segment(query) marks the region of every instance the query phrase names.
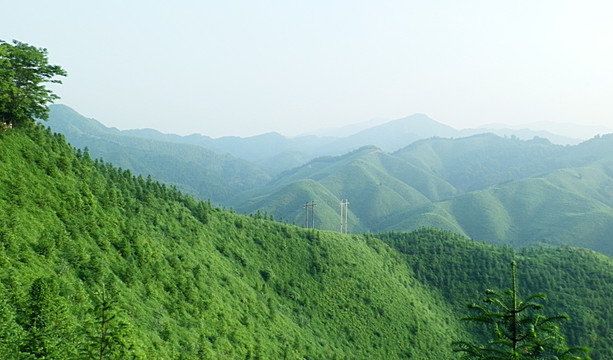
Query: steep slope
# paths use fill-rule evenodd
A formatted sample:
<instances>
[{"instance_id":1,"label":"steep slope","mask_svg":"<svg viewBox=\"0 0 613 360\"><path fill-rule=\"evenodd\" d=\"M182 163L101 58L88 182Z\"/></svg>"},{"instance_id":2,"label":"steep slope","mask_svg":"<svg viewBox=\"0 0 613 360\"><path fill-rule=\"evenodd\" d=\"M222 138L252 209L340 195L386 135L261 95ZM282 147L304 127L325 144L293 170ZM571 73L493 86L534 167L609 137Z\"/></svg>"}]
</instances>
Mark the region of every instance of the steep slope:
<instances>
[{"instance_id":1,"label":"steep slope","mask_svg":"<svg viewBox=\"0 0 613 360\"><path fill-rule=\"evenodd\" d=\"M215 202L223 202L237 193L263 184L270 179L265 172L255 165L228 155L221 155L198 146L124 136L119 130L107 128L95 120L85 118L66 106L56 105L51 107L49 125L55 131L63 134L72 145L78 148L87 148L93 157L101 158L117 166L145 176L150 175L156 180L175 185L182 190L203 199L210 199Z\"/></svg>"},{"instance_id":2,"label":"steep slope","mask_svg":"<svg viewBox=\"0 0 613 360\"><path fill-rule=\"evenodd\" d=\"M405 358L426 359L451 357L448 345L453 338L469 336L441 298L418 283L393 251L378 240L303 229L223 211L125 171L121 171L68 148L62 136L54 136L40 127L0 133L0 304L2 311L0 330L4 333L0 357L7 358L17 351L42 357L81 358L91 356L104 344L111 346L106 358L183 359L216 358ZM115 314L113 318L103 316L101 310Z\"/></svg>"}]
</instances>

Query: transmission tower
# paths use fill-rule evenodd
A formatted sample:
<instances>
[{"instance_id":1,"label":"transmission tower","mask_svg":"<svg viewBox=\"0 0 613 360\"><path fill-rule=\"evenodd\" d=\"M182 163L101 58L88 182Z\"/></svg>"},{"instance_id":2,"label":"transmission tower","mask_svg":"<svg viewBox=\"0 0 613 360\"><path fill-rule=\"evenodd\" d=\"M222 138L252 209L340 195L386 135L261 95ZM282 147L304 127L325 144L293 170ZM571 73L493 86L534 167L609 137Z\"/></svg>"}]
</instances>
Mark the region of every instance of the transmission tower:
<instances>
[{"instance_id":1,"label":"transmission tower","mask_svg":"<svg viewBox=\"0 0 613 360\"><path fill-rule=\"evenodd\" d=\"M305 210L305 228L313 228L314 230L314 207L316 204L313 200L311 203L307 202L306 202L304 206ZM311 224L309 224L309 207L311 210Z\"/></svg>"},{"instance_id":2,"label":"transmission tower","mask_svg":"<svg viewBox=\"0 0 613 360\"><path fill-rule=\"evenodd\" d=\"M345 199L340 202L340 218L341 216L340 232L346 234L348 231L348 205L349 203L347 199Z\"/></svg>"}]
</instances>

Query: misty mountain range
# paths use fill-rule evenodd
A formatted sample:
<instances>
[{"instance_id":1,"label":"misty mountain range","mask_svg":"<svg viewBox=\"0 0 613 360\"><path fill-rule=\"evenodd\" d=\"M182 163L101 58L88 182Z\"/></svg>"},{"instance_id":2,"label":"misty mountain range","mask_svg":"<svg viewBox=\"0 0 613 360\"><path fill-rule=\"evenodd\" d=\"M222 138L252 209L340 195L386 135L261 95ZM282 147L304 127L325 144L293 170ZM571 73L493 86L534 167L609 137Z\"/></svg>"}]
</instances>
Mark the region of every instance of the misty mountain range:
<instances>
[{"instance_id":1,"label":"misty mountain range","mask_svg":"<svg viewBox=\"0 0 613 360\"><path fill-rule=\"evenodd\" d=\"M526 140L536 137L546 138L554 144L569 145L575 145L586 139L573 138L542 130L538 131L523 128L515 129L501 125L483 128L458 130L435 121L423 114L415 114L407 117L382 123L356 131L359 127L351 126L339 129L322 130L318 133L326 135L305 135L294 137L286 137L277 133L268 133L245 138L230 136L213 139L205 135L195 134L184 136L165 134L153 129L125 130L121 132L126 135L150 139L199 145L219 153L227 153L257 163L265 163L272 158L283 158L285 154L299 154L303 158L313 158L317 156L332 155L339 155L356 149L365 145L374 145L387 152L393 152L415 141L434 137L451 138L465 137L483 133L492 133L502 137L515 137ZM347 133L347 136L333 136L334 133Z\"/></svg>"},{"instance_id":2,"label":"misty mountain range","mask_svg":"<svg viewBox=\"0 0 613 360\"><path fill-rule=\"evenodd\" d=\"M349 199L349 232L407 231L422 227L442 228L485 242L521 247L536 244L570 245L587 247L612 255L613 247L608 243L613 228L613 171L613 135L599 136L575 145L568 145L573 140L544 132L529 131L472 134L478 130L459 131L419 114L377 125L345 137L322 137L313 135L291 138L272 133L247 138L229 137L214 139L201 135L180 136L164 134L151 129L122 131L105 127L94 120L85 118L66 106L51 106L50 127L54 131L62 133L73 146L88 149L91 155L143 176L151 175L154 179L243 213L266 213L281 221L302 225L305 215L304 202L315 201L314 220L318 229L339 231L339 201Z\"/></svg>"}]
</instances>

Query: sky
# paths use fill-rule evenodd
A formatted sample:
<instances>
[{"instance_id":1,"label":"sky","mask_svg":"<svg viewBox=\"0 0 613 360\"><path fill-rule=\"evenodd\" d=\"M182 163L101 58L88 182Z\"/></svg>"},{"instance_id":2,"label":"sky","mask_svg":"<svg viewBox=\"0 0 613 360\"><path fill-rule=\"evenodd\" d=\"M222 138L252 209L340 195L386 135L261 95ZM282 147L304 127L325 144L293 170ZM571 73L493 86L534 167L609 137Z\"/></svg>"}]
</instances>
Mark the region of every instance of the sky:
<instances>
[{"instance_id":1,"label":"sky","mask_svg":"<svg viewBox=\"0 0 613 360\"><path fill-rule=\"evenodd\" d=\"M100 1L40 0L0 1L3 15L0 25L0 39L7 41L14 39L48 50L50 63L62 66L68 73L62 85L52 87L62 103L106 125L123 129L150 128L183 135L198 133L210 136L250 136L273 131L289 136L378 119L395 119L421 112L440 122L461 130L497 122L517 126L539 122L613 126L613 2L607 0L423 1L367 1L352 0L266 1L110 0Z\"/></svg>"}]
</instances>

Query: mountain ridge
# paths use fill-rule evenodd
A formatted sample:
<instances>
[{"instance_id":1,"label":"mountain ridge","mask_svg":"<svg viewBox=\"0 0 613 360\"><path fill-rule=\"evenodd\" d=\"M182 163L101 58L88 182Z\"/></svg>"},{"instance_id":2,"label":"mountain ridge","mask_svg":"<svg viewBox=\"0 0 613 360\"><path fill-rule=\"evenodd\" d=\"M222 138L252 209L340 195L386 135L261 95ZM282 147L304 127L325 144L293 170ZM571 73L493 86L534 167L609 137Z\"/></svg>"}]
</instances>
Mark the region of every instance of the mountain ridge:
<instances>
[{"instance_id":1,"label":"mountain ridge","mask_svg":"<svg viewBox=\"0 0 613 360\"><path fill-rule=\"evenodd\" d=\"M483 341L490 335L459 320L467 315L466 303L481 298L485 289L504 289L510 287L509 261L517 260L517 276L522 292L549 294L546 308L554 313L568 313L572 319L561 328L570 345L589 346L594 360L604 360L613 357L613 315L609 310L613 287L613 259L590 250L570 247L542 247L517 250L480 243L451 233L425 228L411 233L353 234L307 229L271 221L268 214L239 215L185 195L174 189L103 162L67 145L64 137L40 126L0 131L0 331L2 338L0 357L10 358L14 355L80 359L99 353L101 344L111 344L104 358L285 358L290 359L321 358L452 359L451 342L460 339ZM100 315L103 307L110 317ZM367 152L363 156L382 156Z\"/></svg>"},{"instance_id":2,"label":"mountain ridge","mask_svg":"<svg viewBox=\"0 0 613 360\"><path fill-rule=\"evenodd\" d=\"M111 162L163 181L165 168L170 165L187 164L179 171L171 171L166 180L169 184L179 184L183 190L235 209L241 213L265 213L296 224L304 224L304 202L317 201L320 211L315 213L315 221L321 229L336 231L341 223L338 211L341 199L349 199L350 231L411 231L423 226L435 226L483 241L520 247L541 243L584 246L610 254L613 250L607 244L608 222L613 222L611 205L602 194L613 194L611 171L608 160L613 159L613 135L599 136L576 145L568 146L556 145L543 138L524 140L514 137L501 137L494 134L480 134L462 138L438 138L420 139L392 153L373 145L363 145L343 154L319 156L309 159L299 153L282 153L271 160L276 170L266 173L256 164L240 161L208 151L208 157L194 157L192 162L185 162L186 150L174 150L173 155L157 152L187 145L169 142L149 144L147 139L128 137L141 144L140 150L120 146L128 138L112 129L89 139L89 147L111 152L116 151L118 159ZM277 134L269 134L252 140L250 150L264 137L284 142L283 137ZM388 125L409 129L410 117ZM537 206L549 216L541 218L530 206ZM433 124L425 115L418 115L411 119ZM108 154L91 152L94 156L109 159ZM590 230L590 216L598 220ZM277 146L270 145L264 151L279 150ZM589 234L588 238L577 240L578 234ZM240 138L227 138L237 146ZM565 205L577 207L565 212ZM198 193L196 185L206 189ZM585 216L576 215L581 211L587 211Z\"/></svg>"}]
</instances>

